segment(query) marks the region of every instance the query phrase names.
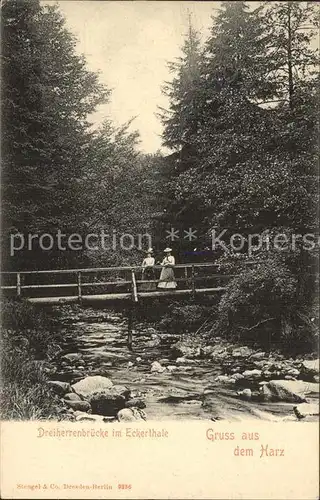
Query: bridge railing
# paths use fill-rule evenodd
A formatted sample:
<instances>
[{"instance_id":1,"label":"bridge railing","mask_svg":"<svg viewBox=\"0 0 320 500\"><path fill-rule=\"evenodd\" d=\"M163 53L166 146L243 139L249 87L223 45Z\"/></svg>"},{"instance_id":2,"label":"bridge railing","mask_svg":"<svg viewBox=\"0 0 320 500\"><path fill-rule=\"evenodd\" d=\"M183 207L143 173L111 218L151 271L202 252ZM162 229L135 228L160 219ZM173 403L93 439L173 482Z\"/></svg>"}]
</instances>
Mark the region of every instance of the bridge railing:
<instances>
[{"instance_id":1,"label":"bridge railing","mask_svg":"<svg viewBox=\"0 0 320 500\"><path fill-rule=\"evenodd\" d=\"M50 290L55 295L63 293L79 297L92 294L96 291L107 293L132 293L135 297L140 291L141 285L152 283L156 285L160 282L161 264L153 267L155 274L155 280L144 280L141 266L129 266L94 268L66 269L43 270L12 272L1 272L1 288L3 292L12 296L24 297L47 296ZM177 264L174 268L174 273L178 288L195 290L202 287L212 287L223 282L234 275L224 273L220 265L213 263Z\"/></svg>"}]
</instances>

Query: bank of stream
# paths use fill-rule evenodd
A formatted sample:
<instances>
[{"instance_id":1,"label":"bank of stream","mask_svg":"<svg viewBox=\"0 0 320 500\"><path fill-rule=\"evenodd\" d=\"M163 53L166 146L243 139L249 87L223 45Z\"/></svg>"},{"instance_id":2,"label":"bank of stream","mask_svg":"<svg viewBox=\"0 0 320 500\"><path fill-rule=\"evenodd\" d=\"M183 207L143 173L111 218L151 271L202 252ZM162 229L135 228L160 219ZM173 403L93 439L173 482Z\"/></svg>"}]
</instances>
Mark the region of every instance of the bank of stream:
<instances>
[{"instance_id":1,"label":"bank of stream","mask_svg":"<svg viewBox=\"0 0 320 500\"><path fill-rule=\"evenodd\" d=\"M273 379L292 381L303 378L314 387L316 379L312 371L301 370L304 359L286 359L279 353L265 353L261 351L254 351L245 346L231 345L217 338L211 346L201 346L195 337L191 346L188 337L162 332L144 323L135 323L133 333L133 351L127 348L127 318L123 313L87 308L77 312L70 308L63 313L62 323L64 342L61 346L61 352L55 357L51 379L73 384L89 376L103 376L111 380L114 384L128 387L131 392L131 398L138 398L145 403L145 412L147 420L219 420L240 421L246 419L287 420L296 420L293 410L294 401L273 401L271 397L264 401L259 391L263 379L265 383ZM316 394L310 394L311 402L316 402ZM71 407L70 415L75 412Z\"/></svg>"}]
</instances>

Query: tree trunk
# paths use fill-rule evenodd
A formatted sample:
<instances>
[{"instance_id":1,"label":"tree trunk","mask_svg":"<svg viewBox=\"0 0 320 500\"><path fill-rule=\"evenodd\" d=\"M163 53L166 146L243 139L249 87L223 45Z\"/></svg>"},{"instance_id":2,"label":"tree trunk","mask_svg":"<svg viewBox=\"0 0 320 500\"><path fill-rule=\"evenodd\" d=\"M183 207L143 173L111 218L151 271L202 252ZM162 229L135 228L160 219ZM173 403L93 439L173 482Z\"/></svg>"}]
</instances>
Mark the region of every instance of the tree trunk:
<instances>
[{"instance_id":1,"label":"tree trunk","mask_svg":"<svg viewBox=\"0 0 320 500\"><path fill-rule=\"evenodd\" d=\"M291 14L291 6L292 5L288 4L288 39L287 52L288 74L288 82L289 102L289 106L292 111L293 108L293 96L294 92L293 75L292 52L292 37Z\"/></svg>"}]
</instances>

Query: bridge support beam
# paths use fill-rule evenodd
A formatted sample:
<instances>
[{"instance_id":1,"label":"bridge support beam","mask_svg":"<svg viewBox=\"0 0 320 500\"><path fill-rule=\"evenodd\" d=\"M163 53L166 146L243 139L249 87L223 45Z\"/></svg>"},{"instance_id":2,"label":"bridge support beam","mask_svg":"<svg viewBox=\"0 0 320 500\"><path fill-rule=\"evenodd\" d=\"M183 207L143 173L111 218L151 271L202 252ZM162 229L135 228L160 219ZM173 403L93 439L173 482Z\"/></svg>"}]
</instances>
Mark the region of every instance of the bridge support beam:
<instances>
[{"instance_id":1,"label":"bridge support beam","mask_svg":"<svg viewBox=\"0 0 320 500\"><path fill-rule=\"evenodd\" d=\"M128 310L128 321L127 340L127 345L129 350L132 351L133 349L133 328L135 313L135 306L133 303L129 305Z\"/></svg>"}]
</instances>

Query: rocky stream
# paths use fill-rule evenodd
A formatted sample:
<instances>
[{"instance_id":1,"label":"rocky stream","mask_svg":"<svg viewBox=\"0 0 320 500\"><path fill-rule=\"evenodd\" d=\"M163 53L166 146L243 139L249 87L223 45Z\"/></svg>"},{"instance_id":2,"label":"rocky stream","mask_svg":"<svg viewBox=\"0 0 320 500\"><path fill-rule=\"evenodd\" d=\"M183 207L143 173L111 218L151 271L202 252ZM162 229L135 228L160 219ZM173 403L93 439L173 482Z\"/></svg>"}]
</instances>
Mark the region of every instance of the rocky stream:
<instances>
[{"instance_id":1,"label":"rocky stream","mask_svg":"<svg viewBox=\"0 0 320 500\"><path fill-rule=\"evenodd\" d=\"M76 312L71 308L64 313L63 327L64 343L52 362L49 385L64 403L65 418L75 421L190 420L216 420L239 421L250 419L258 419L274 421L304 421L317 420L319 412L319 360L312 356L286 359L282 354L275 352L268 353L241 345L232 344L216 337L211 345L207 345L198 337L163 333L145 324L136 324L133 333L133 351L127 348L127 318L121 313L87 308Z\"/></svg>"}]
</instances>

